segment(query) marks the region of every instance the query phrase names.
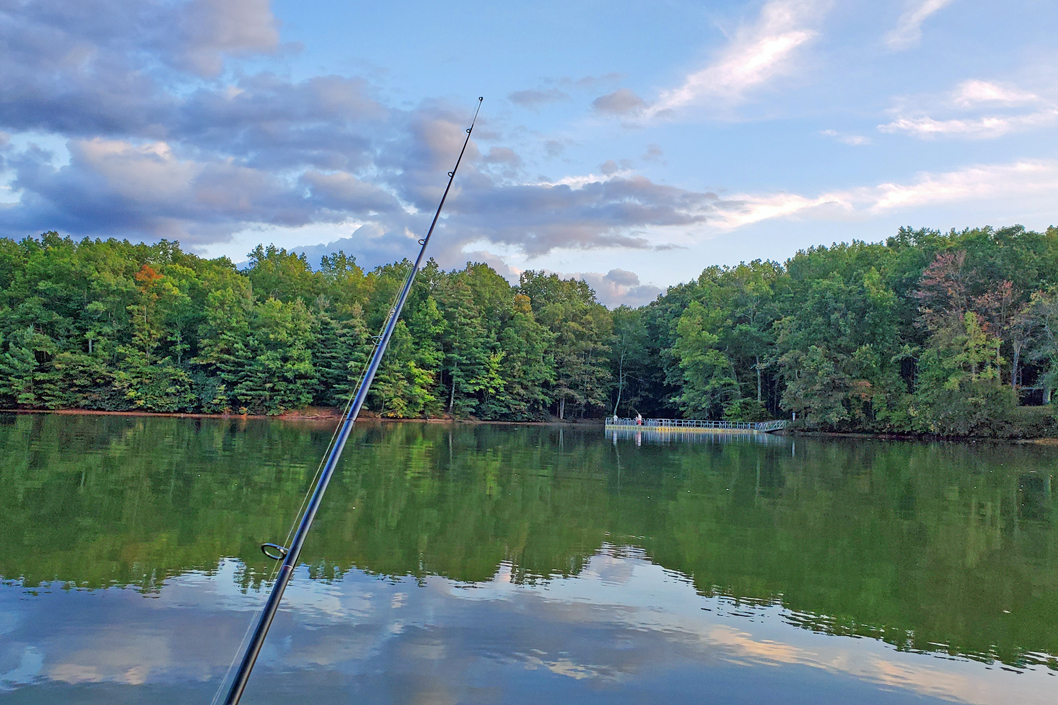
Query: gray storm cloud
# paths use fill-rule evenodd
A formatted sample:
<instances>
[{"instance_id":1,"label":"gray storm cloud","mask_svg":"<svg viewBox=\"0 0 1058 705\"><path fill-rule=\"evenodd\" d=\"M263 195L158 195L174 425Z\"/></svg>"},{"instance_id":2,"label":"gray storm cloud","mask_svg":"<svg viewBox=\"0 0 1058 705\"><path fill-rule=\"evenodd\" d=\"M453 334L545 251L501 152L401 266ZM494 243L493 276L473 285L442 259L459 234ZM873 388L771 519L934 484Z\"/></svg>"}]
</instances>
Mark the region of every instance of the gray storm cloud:
<instances>
[{"instance_id":1,"label":"gray storm cloud","mask_svg":"<svg viewBox=\"0 0 1058 705\"><path fill-rule=\"evenodd\" d=\"M266 0L193 0L189 3L130 0L35 0L31 2L6 1L0 7L0 45L4 46L4 69L0 74L0 121L17 129L41 129L69 135L145 134L156 137L177 101L166 85L179 73L214 77L222 71L226 57L274 53L279 47L277 24Z\"/></svg>"},{"instance_id":2,"label":"gray storm cloud","mask_svg":"<svg viewBox=\"0 0 1058 705\"><path fill-rule=\"evenodd\" d=\"M361 180L347 173L325 173L309 171L301 176L301 182L309 187L313 196L321 206L337 211L342 211L369 214L391 214L401 212L401 207L398 201L393 195L376 185Z\"/></svg>"},{"instance_id":3,"label":"gray storm cloud","mask_svg":"<svg viewBox=\"0 0 1058 705\"><path fill-rule=\"evenodd\" d=\"M639 277L633 272L615 268L608 272L605 279L619 286L634 286L639 285Z\"/></svg>"},{"instance_id":4,"label":"gray storm cloud","mask_svg":"<svg viewBox=\"0 0 1058 705\"><path fill-rule=\"evenodd\" d=\"M622 269L614 268L605 274L590 272L570 275L583 280L591 286L600 302L611 308L623 305L638 307L644 305L657 298L664 291L657 286L642 283L636 273Z\"/></svg>"},{"instance_id":5,"label":"gray storm cloud","mask_svg":"<svg viewBox=\"0 0 1058 705\"><path fill-rule=\"evenodd\" d=\"M531 255L541 255L557 248L590 249L602 247L650 248L649 238L633 234L633 230L649 226L688 226L704 223L718 199L715 194L697 193L657 184L641 176L591 181L577 188L562 184L488 185L487 188L464 188L451 208L458 213L461 226L475 235L475 239L483 238L517 247Z\"/></svg>"},{"instance_id":6,"label":"gray storm cloud","mask_svg":"<svg viewBox=\"0 0 1058 705\"><path fill-rule=\"evenodd\" d=\"M228 62L286 51L267 0L193 0L186 2L107 0L17 2L0 0L0 35L6 61L0 75L0 130L13 136L46 135L46 147L27 146L27 138L0 143L0 167L18 201L5 207L0 234L19 238L53 228L74 235L177 239L192 247L222 242L244 229L353 223L349 254L362 250L362 263L405 255L408 242L424 231L447 181L445 176L461 146L470 108L436 101L401 110L381 103L371 82L356 76L317 76L296 81L265 71L229 70ZM647 248L654 246L643 230L653 227L687 227L702 223L719 202L714 194L685 191L607 169L606 176L575 183L526 182L522 156L503 141L503 132L484 113L468 150L440 229L446 233L438 260L461 265L471 243L494 243L538 256L556 249ZM643 102L624 88L595 101L596 110L625 113ZM511 93L511 101L529 107L567 98L561 90ZM549 156L559 156L564 144L553 140L542 143ZM49 152L65 143L66 154Z\"/></svg>"}]
</instances>

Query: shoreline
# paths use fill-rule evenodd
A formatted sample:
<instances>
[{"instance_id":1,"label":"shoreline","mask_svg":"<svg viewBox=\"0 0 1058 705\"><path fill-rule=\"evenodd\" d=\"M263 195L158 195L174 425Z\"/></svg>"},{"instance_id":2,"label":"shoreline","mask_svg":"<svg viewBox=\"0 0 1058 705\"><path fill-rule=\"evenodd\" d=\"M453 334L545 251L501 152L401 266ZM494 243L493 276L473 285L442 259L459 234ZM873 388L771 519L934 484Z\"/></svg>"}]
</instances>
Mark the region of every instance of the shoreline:
<instances>
[{"instance_id":1,"label":"shoreline","mask_svg":"<svg viewBox=\"0 0 1058 705\"><path fill-rule=\"evenodd\" d=\"M236 420L274 420L288 422L317 422L340 421L343 417L339 410L320 407L311 407L312 413L305 413L305 410L275 415L247 414L218 414L179 412L116 411L79 409L0 409L0 414L26 415L47 414L78 416L101 416ZM503 421L483 420L471 418L459 419L451 417L431 418L399 418L379 417L371 411L358 416L356 422L444 424L467 425L564 426L602 426L604 419L536 421Z\"/></svg>"},{"instance_id":2,"label":"shoreline","mask_svg":"<svg viewBox=\"0 0 1058 705\"><path fill-rule=\"evenodd\" d=\"M776 434L791 437L824 438L842 438L860 440L902 441L917 442L997 443L1051 445L1058 446L1058 437L1050 436L1044 436L1033 438L1003 438L972 436L942 436L923 434L873 433L860 432L801 431L783 431Z\"/></svg>"},{"instance_id":3,"label":"shoreline","mask_svg":"<svg viewBox=\"0 0 1058 705\"><path fill-rule=\"evenodd\" d=\"M300 422L323 423L340 421L342 416L338 408L310 407L304 410L277 415L243 414L216 414L181 412L114 411L75 409L0 409L0 414L26 415L39 414L50 414L76 416L90 416L147 417L226 420L274 420L286 422ZM774 434L789 437L824 438L866 440L923 442L1003 443L1058 446L1058 436L1044 436L1033 438L1004 438L965 436L939 436L916 434L791 430L785 430ZM451 417L431 418L397 418L379 417L370 411L357 417L357 422L471 425L586 427L604 426L605 418L593 419L536 421L497 421L472 418L459 419Z\"/></svg>"}]
</instances>

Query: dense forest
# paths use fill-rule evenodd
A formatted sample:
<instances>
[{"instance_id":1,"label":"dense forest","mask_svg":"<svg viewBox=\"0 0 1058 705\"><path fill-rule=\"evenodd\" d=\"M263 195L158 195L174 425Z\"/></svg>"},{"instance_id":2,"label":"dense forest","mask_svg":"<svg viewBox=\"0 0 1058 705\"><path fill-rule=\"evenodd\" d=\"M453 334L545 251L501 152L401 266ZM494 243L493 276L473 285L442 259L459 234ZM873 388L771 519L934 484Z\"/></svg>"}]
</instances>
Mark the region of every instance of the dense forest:
<instances>
[{"instance_id":1,"label":"dense forest","mask_svg":"<svg viewBox=\"0 0 1058 705\"><path fill-rule=\"evenodd\" d=\"M705 269L697 280L673 287L646 306L608 311L585 282L527 270L515 286L483 263L446 273L431 261L420 274L372 389L369 405L379 415L398 418L445 415L515 421L629 415L749 420L795 415L807 426L827 429L962 435L1037 435L1054 426L1050 390L1058 385L1058 227L1039 233L1016 226L948 232L903 229L883 243L856 242L803 250L783 264L765 261ZM405 261L365 271L341 251L316 265L281 248L257 246L242 270L225 258L207 260L182 251L177 243L137 244L114 240L72 240L52 232L18 242L0 238L0 408L276 414L309 406L341 406L352 390L411 262Z\"/></svg>"}]
</instances>

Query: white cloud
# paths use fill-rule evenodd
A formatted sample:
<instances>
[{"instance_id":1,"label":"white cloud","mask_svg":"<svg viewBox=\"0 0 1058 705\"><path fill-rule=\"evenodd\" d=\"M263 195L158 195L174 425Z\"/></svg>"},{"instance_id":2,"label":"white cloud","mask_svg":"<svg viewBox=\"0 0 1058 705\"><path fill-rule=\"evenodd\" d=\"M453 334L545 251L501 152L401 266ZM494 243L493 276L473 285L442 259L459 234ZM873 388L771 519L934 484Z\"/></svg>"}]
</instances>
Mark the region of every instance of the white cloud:
<instances>
[{"instance_id":1,"label":"white cloud","mask_svg":"<svg viewBox=\"0 0 1058 705\"><path fill-rule=\"evenodd\" d=\"M957 86L952 95L953 102L960 107L969 108L980 104L1003 105L1019 105L1036 103L1040 101L1040 97L1032 93L1012 87L1004 86L991 82L979 80L967 80Z\"/></svg>"},{"instance_id":2,"label":"white cloud","mask_svg":"<svg viewBox=\"0 0 1058 705\"><path fill-rule=\"evenodd\" d=\"M615 308L622 305L637 307L644 305L657 298L663 291L660 287L640 281L637 273L615 267L605 274L597 272L558 272L546 269L541 271L556 274L563 279L579 279L585 281L594 291L599 302L610 308Z\"/></svg>"},{"instance_id":3,"label":"white cloud","mask_svg":"<svg viewBox=\"0 0 1058 705\"><path fill-rule=\"evenodd\" d=\"M1058 195L1058 163L1042 161L1021 161L1006 165L983 165L937 175L924 174L914 183L905 185L888 183L862 193L868 212L876 213L905 208L964 201L1000 200L1032 194L1044 193Z\"/></svg>"},{"instance_id":4,"label":"white cloud","mask_svg":"<svg viewBox=\"0 0 1058 705\"><path fill-rule=\"evenodd\" d=\"M1058 121L1058 109L1051 108L1025 115L1004 116L988 116L966 119L935 120L929 117L901 118L880 126L879 131L891 133L906 133L919 138L947 137L963 137L975 139L987 139L999 137L1014 131L1049 125Z\"/></svg>"},{"instance_id":5,"label":"white cloud","mask_svg":"<svg viewBox=\"0 0 1058 705\"><path fill-rule=\"evenodd\" d=\"M832 129L822 130L820 134L836 139L838 141L851 146L863 146L871 144L871 139L865 136L853 134L840 133Z\"/></svg>"},{"instance_id":6,"label":"white cloud","mask_svg":"<svg viewBox=\"0 0 1058 705\"><path fill-rule=\"evenodd\" d=\"M898 21L897 26L886 35L885 41L890 48L897 51L910 48L918 44L921 39L922 32L921 27L924 21L931 15L949 5L954 0L914 0L901 16Z\"/></svg>"},{"instance_id":7,"label":"white cloud","mask_svg":"<svg viewBox=\"0 0 1058 705\"><path fill-rule=\"evenodd\" d=\"M744 194L731 196L718 210L716 216L711 222L722 229L733 229L762 221L791 216L808 210L835 203L843 207L848 207L848 203L838 200L838 195L825 195L814 199L795 194L780 193L769 195L758 195Z\"/></svg>"},{"instance_id":8,"label":"white cloud","mask_svg":"<svg viewBox=\"0 0 1058 705\"><path fill-rule=\"evenodd\" d=\"M728 104L736 104L744 100L748 92L761 87L776 78L792 73L796 68L796 56L798 49L811 42L819 34L813 27L829 4L811 0L773 0L764 6L757 21L738 30L730 44L719 54L713 63L687 77L680 87L664 91L648 112L653 115L690 105L706 99L719 99Z\"/></svg>"},{"instance_id":9,"label":"white cloud","mask_svg":"<svg viewBox=\"0 0 1058 705\"><path fill-rule=\"evenodd\" d=\"M636 273L622 269L614 268L604 275L599 273L583 273L575 275L587 282L596 293L598 300L605 305L612 308L622 305L634 307L645 305L662 293L662 289L654 285L642 283Z\"/></svg>"},{"instance_id":10,"label":"white cloud","mask_svg":"<svg viewBox=\"0 0 1058 705\"><path fill-rule=\"evenodd\" d=\"M898 100L898 106L891 111L895 117L890 122L877 126L881 132L906 134L922 139L945 137L972 139L992 139L1014 132L1048 126L1058 122L1058 106L1036 94L1011 85L976 79L964 81L948 92L938 95L904 96Z\"/></svg>"},{"instance_id":11,"label":"white cloud","mask_svg":"<svg viewBox=\"0 0 1058 705\"><path fill-rule=\"evenodd\" d=\"M817 219L844 218L869 218L893 211L955 203L1011 202L1028 200L1053 202L1058 194L1058 162L1026 160L1004 165L981 165L939 174L924 173L911 183L885 183L874 186L826 193L816 197L784 193L768 195L732 195L718 205L716 215L710 222L722 229L734 229L745 225L778 218L815 215Z\"/></svg>"},{"instance_id":12,"label":"white cloud","mask_svg":"<svg viewBox=\"0 0 1058 705\"><path fill-rule=\"evenodd\" d=\"M591 185L604 183L616 179L633 177L635 172L628 170L618 170L598 175L594 173L589 173L585 175L570 175L554 180L531 182L527 182L522 185L529 186L537 186L546 188L556 186L567 186L575 190Z\"/></svg>"},{"instance_id":13,"label":"white cloud","mask_svg":"<svg viewBox=\"0 0 1058 705\"><path fill-rule=\"evenodd\" d=\"M204 171L201 164L175 158L169 144L158 142L136 145L123 141L97 138L92 140L70 141L69 148L73 156L110 184L113 191L117 196L132 201L150 200L156 202L177 203L190 197L189 185Z\"/></svg>"}]
</instances>

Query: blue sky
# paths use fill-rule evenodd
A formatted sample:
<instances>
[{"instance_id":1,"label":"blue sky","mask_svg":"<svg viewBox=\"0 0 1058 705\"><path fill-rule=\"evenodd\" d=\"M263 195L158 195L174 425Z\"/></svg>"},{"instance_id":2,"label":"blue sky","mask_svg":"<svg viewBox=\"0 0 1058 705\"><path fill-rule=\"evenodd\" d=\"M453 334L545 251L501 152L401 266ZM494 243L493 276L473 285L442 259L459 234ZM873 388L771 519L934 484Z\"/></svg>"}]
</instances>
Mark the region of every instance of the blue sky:
<instances>
[{"instance_id":1,"label":"blue sky","mask_svg":"<svg viewBox=\"0 0 1058 705\"><path fill-rule=\"evenodd\" d=\"M608 305L646 303L666 287L693 278L706 266L760 258L783 260L806 246L856 239L880 241L904 225L942 229L1019 223L1036 230L1058 222L1058 51L1053 40L1058 2L959 0L700 2L371 3L324 0L0 0L0 234L15 238L53 229L75 236L174 239L195 253L241 260L259 242L304 249L312 259L339 246L367 267L414 254L450 170L478 95L486 97L477 129L431 252L445 268L484 260L512 279L529 267L584 277Z\"/></svg>"}]
</instances>

